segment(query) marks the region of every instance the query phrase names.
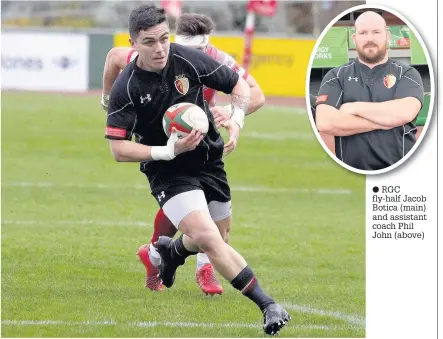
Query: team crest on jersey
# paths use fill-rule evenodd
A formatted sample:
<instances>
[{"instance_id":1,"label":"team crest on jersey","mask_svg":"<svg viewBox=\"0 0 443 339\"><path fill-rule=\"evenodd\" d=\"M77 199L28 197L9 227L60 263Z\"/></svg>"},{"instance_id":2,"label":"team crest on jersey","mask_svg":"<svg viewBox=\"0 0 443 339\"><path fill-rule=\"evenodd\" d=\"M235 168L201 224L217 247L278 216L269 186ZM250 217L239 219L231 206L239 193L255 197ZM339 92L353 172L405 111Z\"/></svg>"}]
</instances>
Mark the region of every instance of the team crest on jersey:
<instances>
[{"instance_id":1,"label":"team crest on jersey","mask_svg":"<svg viewBox=\"0 0 443 339\"><path fill-rule=\"evenodd\" d=\"M189 80L183 75L179 75L181 76L177 76L175 82L174 81L175 87L180 94L185 95L186 95L189 89Z\"/></svg>"},{"instance_id":2,"label":"team crest on jersey","mask_svg":"<svg viewBox=\"0 0 443 339\"><path fill-rule=\"evenodd\" d=\"M393 87L395 85L396 81L396 77L392 74L387 74L384 78L383 80L385 87L389 88L388 89Z\"/></svg>"}]
</instances>

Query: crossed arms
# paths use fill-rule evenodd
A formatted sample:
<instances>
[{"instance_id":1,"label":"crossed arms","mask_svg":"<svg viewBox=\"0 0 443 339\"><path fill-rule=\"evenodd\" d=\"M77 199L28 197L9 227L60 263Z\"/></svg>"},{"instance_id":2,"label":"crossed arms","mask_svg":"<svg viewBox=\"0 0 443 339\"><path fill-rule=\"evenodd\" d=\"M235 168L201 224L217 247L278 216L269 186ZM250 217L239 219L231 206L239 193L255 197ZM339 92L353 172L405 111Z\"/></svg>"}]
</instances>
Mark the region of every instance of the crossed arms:
<instances>
[{"instance_id":1,"label":"crossed arms","mask_svg":"<svg viewBox=\"0 0 443 339\"><path fill-rule=\"evenodd\" d=\"M350 102L342 104L345 89L340 82L338 76L339 70L334 69L329 71L324 78L320 87L316 103L316 122L319 132L336 136L347 136L377 130L388 130L396 127L401 126L414 120L421 108L424 93L422 81L419 73L415 69L411 68L404 73L395 89L392 100L381 102Z\"/></svg>"},{"instance_id":2,"label":"crossed arms","mask_svg":"<svg viewBox=\"0 0 443 339\"><path fill-rule=\"evenodd\" d=\"M345 103L338 109L332 106L325 104L318 104L316 111L316 121L319 132L330 134L337 136L347 136L377 130L388 130L405 124L414 120L421 107L420 101L414 97L408 97L382 102L361 102Z\"/></svg>"}]
</instances>

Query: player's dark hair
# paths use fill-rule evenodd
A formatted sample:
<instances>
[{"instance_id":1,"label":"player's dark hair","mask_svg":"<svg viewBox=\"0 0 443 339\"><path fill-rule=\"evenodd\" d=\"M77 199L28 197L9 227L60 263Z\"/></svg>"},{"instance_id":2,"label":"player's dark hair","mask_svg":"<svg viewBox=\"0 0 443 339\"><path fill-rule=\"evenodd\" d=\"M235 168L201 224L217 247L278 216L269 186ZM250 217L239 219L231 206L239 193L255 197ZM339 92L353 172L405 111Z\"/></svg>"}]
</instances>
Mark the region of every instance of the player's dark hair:
<instances>
[{"instance_id":1,"label":"player's dark hair","mask_svg":"<svg viewBox=\"0 0 443 339\"><path fill-rule=\"evenodd\" d=\"M176 34L179 35L191 36L211 34L212 30L215 28L215 24L211 18L207 16L202 14L192 13L184 13L177 19L176 26Z\"/></svg>"},{"instance_id":2,"label":"player's dark hair","mask_svg":"<svg viewBox=\"0 0 443 339\"><path fill-rule=\"evenodd\" d=\"M152 4L142 5L138 7L131 11L129 18L129 32L131 39L135 39L140 31L145 30L167 21L164 8L159 8Z\"/></svg>"}]
</instances>

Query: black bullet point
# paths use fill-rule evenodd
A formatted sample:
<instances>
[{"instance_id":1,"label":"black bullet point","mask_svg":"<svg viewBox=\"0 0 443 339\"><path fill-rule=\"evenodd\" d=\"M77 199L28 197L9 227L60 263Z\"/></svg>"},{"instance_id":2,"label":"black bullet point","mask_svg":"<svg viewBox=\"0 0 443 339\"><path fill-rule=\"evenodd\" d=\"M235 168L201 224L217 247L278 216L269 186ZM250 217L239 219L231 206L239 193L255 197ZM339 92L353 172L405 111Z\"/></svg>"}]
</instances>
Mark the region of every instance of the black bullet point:
<instances>
[{"instance_id":1,"label":"black bullet point","mask_svg":"<svg viewBox=\"0 0 443 339\"><path fill-rule=\"evenodd\" d=\"M380 192L379 191L379 188L376 186L373 187L373 192L376 193Z\"/></svg>"}]
</instances>

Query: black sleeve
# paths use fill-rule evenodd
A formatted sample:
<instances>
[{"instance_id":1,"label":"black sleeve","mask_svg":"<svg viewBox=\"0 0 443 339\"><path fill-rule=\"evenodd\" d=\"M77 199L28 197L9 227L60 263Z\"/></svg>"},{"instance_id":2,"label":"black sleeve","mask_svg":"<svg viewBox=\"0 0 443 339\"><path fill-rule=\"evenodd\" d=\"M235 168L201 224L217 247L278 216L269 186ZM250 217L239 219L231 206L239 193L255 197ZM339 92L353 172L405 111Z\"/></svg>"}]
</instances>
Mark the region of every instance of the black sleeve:
<instances>
[{"instance_id":1,"label":"black sleeve","mask_svg":"<svg viewBox=\"0 0 443 339\"><path fill-rule=\"evenodd\" d=\"M106 133L105 137L109 139L126 140L130 140L132 136L132 132L135 126L136 120L136 113L134 104L131 98L125 82L119 81L120 77L112 88L109 101L108 109Z\"/></svg>"},{"instance_id":2,"label":"black sleeve","mask_svg":"<svg viewBox=\"0 0 443 339\"><path fill-rule=\"evenodd\" d=\"M195 49L189 52L189 58L196 72L200 82L209 88L224 92L226 94L230 94L237 83L239 79L239 75L227 66L220 63L201 51Z\"/></svg>"},{"instance_id":3,"label":"black sleeve","mask_svg":"<svg viewBox=\"0 0 443 339\"><path fill-rule=\"evenodd\" d=\"M405 72L402 76L398 84L394 95L394 99L399 99L409 97L413 97L417 98L420 102L423 107L424 93L423 84L422 79L418 71L414 68L411 68Z\"/></svg>"},{"instance_id":4,"label":"black sleeve","mask_svg":"<svg viewBox=\"0 0 443 339\"><path fill-rule=\"evenodd\" d=\"M341 106L343 98L343 92L342 87L337 76L336 69L331 69L325 76L322 81L315 104L316 106L320 104L326 104L338 108Z\"/></svg>"}]
</instances>

